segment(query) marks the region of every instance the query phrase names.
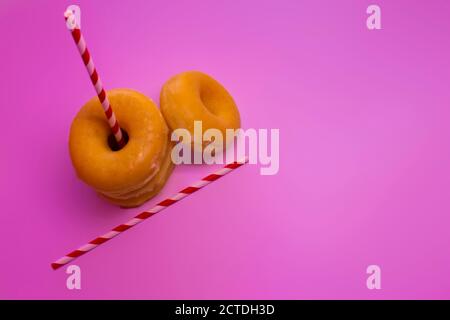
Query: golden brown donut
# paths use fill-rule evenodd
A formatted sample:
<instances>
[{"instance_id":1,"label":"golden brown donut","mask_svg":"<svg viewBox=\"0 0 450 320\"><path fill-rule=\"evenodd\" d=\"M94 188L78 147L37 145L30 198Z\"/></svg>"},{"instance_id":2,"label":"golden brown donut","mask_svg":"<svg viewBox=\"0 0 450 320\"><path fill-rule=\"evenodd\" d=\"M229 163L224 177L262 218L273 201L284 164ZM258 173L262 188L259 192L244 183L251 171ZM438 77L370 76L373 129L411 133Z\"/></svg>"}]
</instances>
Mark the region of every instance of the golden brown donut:
<instances>
[{"instance_id":1,"label":"golden brown donut","mask_svg":"<svg viewBox=\"0 0 450 320\"><path fill-rule=\"evenodd\" d=\"M107 92L108 97L121 126L128 134L129 140L125 147L117 151L113 151L108 144L108 137L111 133L101 105L97 97L93 98L84 105L73 120L69 137L69 147L71 159L77 175L80 179L101 193L109 192L122 194L135 192L147 185L158 175L168 176L172 170L162 170L166 163L169 141L169 130L159 110L153 102L144 95L136 91L128 89L115 89ZM132 203L134 207L149 199L153 194L145 193L137 200Z\"/></svg>"},{"instance_id":2,"label":"golden brown donut","mask_svg":"<svg viewBox=\"0 0 450 320\"><path fill-rule=\"evenodd\" d=\"M232 97L222 85L211 77L203 73L196 71L190 71L181 73L173 77L166 82L163 87L160 96L160 101L161 111L171 130L180 128L184 128L190 131L192 137L194 137L194 121L202 121L202 126L203 132L210 128L214 128L220 130L225 138L226 129L238 129L240 126L240 117L238 109Z\"/></svg>"}]
</instances>

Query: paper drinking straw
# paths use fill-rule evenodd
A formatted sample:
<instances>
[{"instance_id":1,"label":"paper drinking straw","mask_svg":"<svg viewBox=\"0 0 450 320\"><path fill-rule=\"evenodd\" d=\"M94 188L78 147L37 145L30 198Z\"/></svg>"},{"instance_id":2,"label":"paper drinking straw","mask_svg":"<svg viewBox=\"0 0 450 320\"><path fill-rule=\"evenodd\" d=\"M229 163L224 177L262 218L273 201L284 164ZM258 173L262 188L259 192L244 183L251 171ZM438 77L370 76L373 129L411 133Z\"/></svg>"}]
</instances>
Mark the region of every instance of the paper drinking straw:
<instances>
[{"instance_id":1,"label":"paper drinking straw","mask_svg":"<svg viewBox=\"0 0 450 320\"><path fill-rule=\"evenodd\" d=\"M205 177L199 181L190 185L171 197L160 202L150 210L144 211L125 223L117 226L108 232L92 240L86 244L71 252L52 263L51 267L55 270L65 265L75 259L83 255L120 234L154 215L159 212L167 208L204 187L212 182L217 180L232 171L238 168L248 162L248 157L243 160L226 165L221 169Z\"/></svg>"},{"instance_id":2,"label":"paper drinking straw","mask_svg":"<svg viewBox=\"0 0 450 320\"><path fill-rule=\"evenodd\" d=\"M92 58L88 50L83 36L75 16L72 10L68 8L64 14L66 24L71 32L72 36L87 70L98 97L106 115L109 125L120 148L122 148L125 144L125 140L121 129L114 113L112 109L100 78L99 77Z\"/></svg>"}]
</instances>

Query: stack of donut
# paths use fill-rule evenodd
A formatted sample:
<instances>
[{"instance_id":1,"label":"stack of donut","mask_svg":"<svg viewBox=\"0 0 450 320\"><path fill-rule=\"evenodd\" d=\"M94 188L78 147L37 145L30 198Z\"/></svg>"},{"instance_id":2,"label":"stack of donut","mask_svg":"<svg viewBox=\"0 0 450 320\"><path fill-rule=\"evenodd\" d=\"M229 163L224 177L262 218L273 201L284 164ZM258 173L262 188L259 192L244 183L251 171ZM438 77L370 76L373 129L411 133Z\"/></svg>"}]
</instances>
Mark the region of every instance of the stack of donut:
<instances>
[{"instance_id":1,"label":"stack of donut","mask_svg":"<svg viewBox=\"0 0 450 320\"><path fill-rule=\"evenodd\" d=\"M116 89L108 91L108 97L127 140L126 146L118 150L98 98L94 97L83 106L74 119L70 130L69 143L70 156L77 175L83 181L96 190L99 195L109 201L122 207L136 207L157 195L164 186L172 172L174 166L171 159L171 151L173 144L170 140L170 131L179 128L186 128L193 134L193 121L202 121L204 130L211 128L219 129L224 133L227 128L239 129L240 123L239 112L231 96L221 84L205 74L193 71L182 73L170 79L163 87L161 94L161 113L153 101L139 92L129 89Z\"/></svg>"}]
</instances>

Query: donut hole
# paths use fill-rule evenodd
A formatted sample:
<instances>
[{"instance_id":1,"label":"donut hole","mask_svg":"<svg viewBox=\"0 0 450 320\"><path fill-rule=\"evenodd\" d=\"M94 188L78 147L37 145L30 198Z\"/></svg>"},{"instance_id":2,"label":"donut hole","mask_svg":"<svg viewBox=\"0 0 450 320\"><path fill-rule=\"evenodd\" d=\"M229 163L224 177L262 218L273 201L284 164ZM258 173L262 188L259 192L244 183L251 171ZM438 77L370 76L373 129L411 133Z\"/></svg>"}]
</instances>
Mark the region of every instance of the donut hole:
<instances>
[{"instance_id":1,"label":"donut hole","mask_svg":"<svg viewBox=\"0 0 450 320\"><path fill-rule=\"evenodd\" d=\"M112 151L119 151L121 148L115 138L114 134L111 133L108 137L107 141L108 145ZM129 139L129 135L128 135L127 131L122 128L121 127L123 137L125 142L124 146L128 143Z\"/></svg>"},{"instance_id":2,"label":"donut hole","mask_svg":"<svg viewBox=\"0 0 450 320\"><path fill-rule=\"evenodd\" d=\"M200 99L204 107L212 114L216 116L218 116L218 109L217 102L214 96L207 90L204 89L200 91Z\"/></svg>"}]
</instances>

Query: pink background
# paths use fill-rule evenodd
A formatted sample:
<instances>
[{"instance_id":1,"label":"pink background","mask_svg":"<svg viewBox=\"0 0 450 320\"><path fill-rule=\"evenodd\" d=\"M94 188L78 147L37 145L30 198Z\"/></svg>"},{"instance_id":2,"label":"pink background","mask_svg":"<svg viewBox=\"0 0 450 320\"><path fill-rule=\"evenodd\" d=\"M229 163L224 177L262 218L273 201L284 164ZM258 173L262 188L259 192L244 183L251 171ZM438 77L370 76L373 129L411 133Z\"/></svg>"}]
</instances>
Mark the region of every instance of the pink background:
<instances>
[{"instance_id":1,"label":"pink background","mask_svg":"<svg viewBox=\"0 0 450 320\"><path fill-rule=\"evenodd\" d=\"M0 207L0 298L145 298L154 299L279 298L292 299L315 298L450 298L449 255L450 189L450 62L448 1L373 1L382 7L382 31L368 31L365 24L368 1L279 1L215 1L80 1L84 34L106 88L133 87L158 101L159 89L170 76L182 71L196 68L212 75L227 87L238 103L245 128L280 128L280 174L260 177L258 165L244 167L74 262L82 269L82 290L67 290L65 270L51 271L50 262L137 213L140 209L123 210L105 203L75 177L68 154L68 131L75 113L95 93L61 16L70 1L34 1L0 0L1 57L0 62L1 117ZM178 167L160 196L146 204L146 208L214 169L206 166ZM366 289L366 266L376 264L382 268L382 290Z\"/></svg>"}]
</instances>

